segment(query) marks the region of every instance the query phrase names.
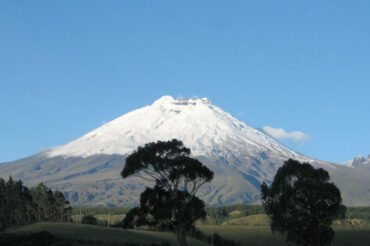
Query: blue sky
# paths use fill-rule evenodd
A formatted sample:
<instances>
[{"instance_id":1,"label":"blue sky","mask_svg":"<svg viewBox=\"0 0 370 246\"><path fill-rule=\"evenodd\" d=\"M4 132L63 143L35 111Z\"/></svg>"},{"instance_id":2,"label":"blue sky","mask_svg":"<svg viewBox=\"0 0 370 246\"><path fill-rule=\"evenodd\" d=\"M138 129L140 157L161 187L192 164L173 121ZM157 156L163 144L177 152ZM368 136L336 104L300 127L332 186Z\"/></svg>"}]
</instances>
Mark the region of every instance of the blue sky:
<instances>
[{"instance_id":1,"label":"blue sky","mask_svg":"<svg viewBox=\"0 0 370 246\"><path fill-rule=\"evenodd\" d=\"M370 1L120 1L90 1L0 1L0 162L18 159L38 152L45 148L64 144L113 119L136 108L150 104L162 95L208 97L212 102L248 124L258 128L266 126L284 129L289 137L289 132L300 131L308 136L304 141L282 140L285 144L309 156L335 162L343 162L356 156L370 154L370 31Z\"/></svg>"}]
</instances>

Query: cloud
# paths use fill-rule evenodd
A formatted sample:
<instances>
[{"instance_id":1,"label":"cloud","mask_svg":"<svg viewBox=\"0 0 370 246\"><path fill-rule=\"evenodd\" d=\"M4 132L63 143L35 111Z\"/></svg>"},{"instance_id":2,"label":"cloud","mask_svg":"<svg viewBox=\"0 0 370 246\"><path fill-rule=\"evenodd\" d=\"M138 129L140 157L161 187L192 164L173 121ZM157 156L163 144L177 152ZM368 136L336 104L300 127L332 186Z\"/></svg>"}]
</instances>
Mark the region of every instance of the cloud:
<instances>
[{"instance_id":1,"label":"cloud","mask_svg":"<svg viewBox=\"0 0 370 246\"><path fill-rule=\"evenodd\" d=\"M295 142L304 142L310 139L310 137L306 134L300 131L295 131L289 132L281 128L274 128L269 126L265 126L261 128L263 129L263 131L272 137L279 140L285 140L285 139L294 141Z\"/></svg>"},{"instance_id":2,"label":"cloud","mask_svg":"<svg viewBox=\"0 0 370 246\"><path fill-rule=\"evenodd\" d=\"M40 148L39 146L39 151L43 152L46 151L50 150L52 148L48 147L41 146Z\"/></svg>"}]
</instances>

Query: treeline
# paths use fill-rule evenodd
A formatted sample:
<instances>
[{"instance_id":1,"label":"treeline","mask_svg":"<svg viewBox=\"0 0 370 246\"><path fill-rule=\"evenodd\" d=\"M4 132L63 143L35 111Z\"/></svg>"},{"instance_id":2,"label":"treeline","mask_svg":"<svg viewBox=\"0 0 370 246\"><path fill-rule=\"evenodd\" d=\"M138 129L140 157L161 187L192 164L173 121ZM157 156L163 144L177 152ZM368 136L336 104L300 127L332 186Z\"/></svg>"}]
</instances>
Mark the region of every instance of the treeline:
<instances>
[{"instance_id":1,"label":"treeline","mask_svg":"<svg viewBox=\"0 0 370 246\"><path fill-rule=\"evenodd\" d=\"M248 216L258 214L265 214L265 211L262 205L246 205L241 204L237 205L232 205L212 207L206 207L207 216L208 216L214 220L215 224L220 224L230 219ZM370 222L370 206L366 207L347 207L346 212L345 219L359 219Z\"/></svg>"},{"instance_id":2,"label":"treeline","mask_svg":"<svg viewBox=\"0 0 370 246\"><path fill-rule=\"evenodd\" d=\"M0 178L0 232L11 226L21 225L43 220L54 221L69 221L72 213L72 208L69 203L65 198L63 193L49 189L45 184L41 183L30 189L23 185L21 180L14 181L11 176L7 182L2 178Z\"/></svg>"},{"instance_id":3,"label":"treeline","mask_svg":"<svg viewBox=\"0 0 370 246\"><path fill-rule=\"evenodd\" d=\"M244 217L252 215L261 214L266 214L262 205L253 205L239 204L237 205L233 205L210 207L206 207L207 216L207 220L203 222L200 222L201 224L218 225L224 222L232 219ZM82 214L82 216L87 215L112 215L116 215L127 214L131 207L104 207L100 208L86 207L78 207L73 209L73 215L77 215ZM346 216L347 219L361 219L370 222L370 207L347 207ZM114 224L118 222L112 220L113 223L110 225L120 227L122 223ZM98 223L102 221L98 221Z\"/></svg>"},{"instance_id":4,"label":"treeline","mask_svg":"<svg viewBox=\"0 0 370 246\"><path fill-rule=\"evenodd\" d=\"M222 223L229 219L231 219L253 215L260 214L264 214L265 212L263 206L259 205L252 205L238 204L236 205L219 206L215 207L207 207L206 209L207 215L212 219L207 223L211 224L215 224L217 225Z\"/></svg>"},{"instance_id":5,"label":"treeline","mask_svg":"<svg viewBox=\"0 0 370 246\"><path fill-rule=\"evenodd\" d=\"M72 214L75 215L79 215L80 213L83 215L109 215L107 214L114 215L127 214L131 209L131 207L74 207Z\"/></svg>"},{"instance_id":6,"label":"treeline","mask_svg":"<svg viewBox=\"0 0 370 246\"><path fill-rule=\"evenodd\" d=\"M347 207L346 214L346 219L361 219L370 222L370 207Z\"/></svg>"},{"instance_id":7,"label":"treeline","mask_svg":"<svg viewBox=\"0 0 370 246\"><path fill-rule=\"evenodd\" d=\"M212 220L207 222L210 224L220 224L230 219L249 216L259 214L266 214L262 205L253 205L239 204L237 205L231 205L211 207L206 207L207 216ZM132 208L128 207L103 207L99 208L89 207L75 207L73 210L73 215L80 215L80 211L82 215L109 215L107 214L114 215L126 214ZM347 207L346 216L347 219L360 219L365 220L370 222L370 207Z\"/></svg>"}]
</instances>

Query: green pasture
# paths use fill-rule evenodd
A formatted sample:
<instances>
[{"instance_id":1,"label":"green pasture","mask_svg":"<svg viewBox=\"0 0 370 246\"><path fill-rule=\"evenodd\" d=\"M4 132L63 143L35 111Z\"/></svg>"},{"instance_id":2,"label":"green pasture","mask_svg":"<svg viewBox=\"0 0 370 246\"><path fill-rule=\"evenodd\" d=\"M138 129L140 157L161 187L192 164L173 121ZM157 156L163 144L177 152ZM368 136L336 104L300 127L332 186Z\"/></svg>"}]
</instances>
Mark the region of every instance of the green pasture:
<instances>
[{"instance_id":1,"label":"green pasture","mask_svg":"<svg viewBox=\"0 0 370 246\"><path fill-rule=\"evenodd\" d=\"M100 226L74 224L58 223L42 222L11 229L9 233L26 233L44 231L48 231L53 234L76 240L89 240L93 242L98 242L99 245L114 245L114 243L144 243L148 244L153 242L157 243L166 242L176 245L176 241L175 237L172 233L164 232L145 231L137 230L125 230L117 228L111 228ZM234 240L241 246L271 246L286 246L291 245L286 243L281 235L272 233L269 227L263 226L217 225L203 225L197 227L205 234L210 235L213 233L217 233L225 238ZM367 245L370 240L370 229L361 229L341 228L336 230L336 236L332 246L360 246ZM206 246L207 244L189 237L189 245L194 246Z\"/></svg>"},{"instance_id":2,"label":"green pasture","mask_svg":"<svg viewBox=\"0 0 370 246\"><path fill-rule=\"evenodd\" d=\"M89 240L96 243L96 245L119 245L119 243L162 243L167 242L172 245L176 245L176 239L174 233L138 230L124 230L120 228L109 228L105 226L100 226L60 223L41 222L33 224L14 228L8 231L11 233L26 233L44 231L48 231L55 235L72 239L78 242L78 240ZM220 225L211 225L197 224L198 229L208 236L215 232L225 239L233 240L240 246L286 246L290 245L285 242L284 237L277 233L272 233L269 227L270 220L266 214L258 214L242 217L229 219ZM370 226L369 222L361 219L345 219L347 220L335 221L333 225L336 235L332 245L335 246L358 246L367 245L370 241ZM105 214L95 214L98 220L100 225L106 225L108 218L112 224L123 219L124 214L107 215ZM189 245L194 246L206 246L207 244L193 238L189 238ZM75 221L79 221L79 215L74 215ZM72 244L80 246L80 244Z\"/></svg>"},{"instance_id":3,"label":"green pasture","mask_svg":"<svg viewBox=\"0 0 370 246\"><path fill-rule=\"evenodd\" d=\"M154 243L162 243L167 242L172 244L170 245L176 245L176 239L174 233L164 232L143 231L137 230L125 230L118 228L111 228L100 226L73 224L62 223L41 222L33 224L19 227L8 230L9 233L30 233L43 231L47 231L57 236L66 237L64 238L72 239L77 242L82 240L87 241L91 241L91 244L96 244L104 246L107 245L115 245L115 243L143 243L147 244ZM189 238L189 244L196 246L207 246L208 244L192 238Z\"/></svg>"},{"instance_id":4,"label":"green pasture","mask_svg":"<svg viewBox=\"0 0 370 246\"><path fill-rule=\"evenodd\" d=\"M213 233L217 233L223 237L227 239L232 239L241 246L287 246L292 245L285 242L284 237L277 233L272 233L268 226L235 226L225 225L221 226L213 225L204 225L198 227L201 231L207 235L211 235ZM362 246L369 245L370 239L370 229L361 229L342 228L338 229L335 229L335 238L332 244L334 246Z\"/></svg>"}]
</instances>

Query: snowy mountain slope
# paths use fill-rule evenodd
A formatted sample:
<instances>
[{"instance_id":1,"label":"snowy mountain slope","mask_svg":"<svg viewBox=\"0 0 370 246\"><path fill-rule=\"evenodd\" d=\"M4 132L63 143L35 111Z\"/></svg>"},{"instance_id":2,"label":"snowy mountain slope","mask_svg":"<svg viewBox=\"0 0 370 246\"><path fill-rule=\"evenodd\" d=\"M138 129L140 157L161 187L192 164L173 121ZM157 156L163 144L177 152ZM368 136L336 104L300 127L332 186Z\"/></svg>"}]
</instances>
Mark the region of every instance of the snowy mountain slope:
<instances>
[{"instance_id":1,"label":"snowy mountain slope","mask_svg":"<svg viewBox=\"0 0 370 246\"><path fill-rule=\"evenodd\" d=\"M370 156L369 154L367 158L366 158L363 156L358 156L354 158L355 159L349 161L345 163L346 166L353 167L357 167L363 165L369 165L370 163Z\"/></svg>"},{"instance_id":2,"label":"snowy mountain slope","mask_svg":"<svg viewBox=\"0 0 370 246\"><path fill-rule=\"evenodd\" d=\"M197 99L175 99L169 96L164 96L150 105L128 113L108 123L65 145L59 146L39 154L27 158L12 162L0 164L0 176L6 177L10 175L22 179L27 185L34 185L42 181L52 188L62 190L74 205L99 206L132 205L137 203L141 192L147 184L138 179L132 178L123 180L119 175L124 165L125 157L139 146L152 141L163 140L169 140L175 138L182 140L186 146L191 148L193 156L199 159L215 172L215 179L200 191L200 196L210 205L215 205L258 202L260 195L260 185L263 181L270 182L277 170L288 157L308 162L318 167L323 167L333 174L337 184L347 190L346 202L353 204L357 201L350 192L353 187L353 182L349 182L346 172L353 169L310 158L296 152L280 144L275 140L260 131L245 124L213 104L207 98ZM365 189L358 189L365 192L367 186L355 183L356 188L360 185ZM355 175L370 175L366 170ZM361 200L360 204L367 203Z\"/></svg>"},{"instance_id":3,"label":"snowy mountain slope","mask_svg":"<svg viewBox=\"0 0 370 246\"><path fill-rule=\"evenodd\" d=\"M240 156L247 151L249 155L257 155L263 152L273 153L283 157L311 161L312 159L299 154L283 146L265 134L245 124L211 103L207 98L197 99L175 99L170 96L164 96L150 105L124 115L114 120L70 143L53 149L46 153L49 157L64 156L84 157L101 154L114 154L125 155L130 153L139 146L151 141L168 140L175 138L182 140L184 144L191 147L193 156L205 156L213 159L222 156Z\"/></svg>"}]
</instances>

